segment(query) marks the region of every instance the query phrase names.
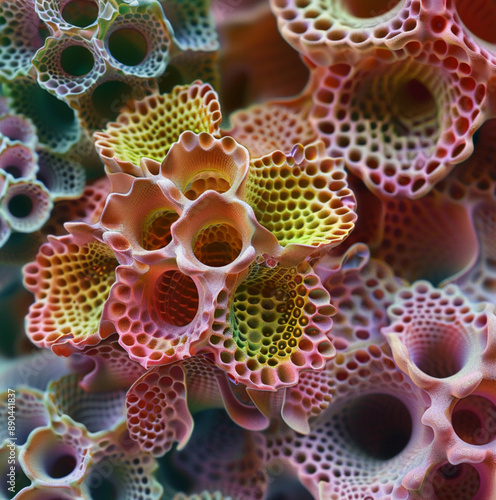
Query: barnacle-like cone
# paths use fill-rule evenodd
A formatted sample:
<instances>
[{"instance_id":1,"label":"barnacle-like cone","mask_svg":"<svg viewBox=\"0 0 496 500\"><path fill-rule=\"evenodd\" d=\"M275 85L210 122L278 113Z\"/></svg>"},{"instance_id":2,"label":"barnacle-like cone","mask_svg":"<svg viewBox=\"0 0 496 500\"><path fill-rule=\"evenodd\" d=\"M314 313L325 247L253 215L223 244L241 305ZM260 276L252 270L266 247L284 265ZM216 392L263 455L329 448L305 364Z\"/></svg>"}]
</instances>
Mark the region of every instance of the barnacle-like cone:
<instances>
[{"instance_id":1,"label":"barnacle-like cone","mask_svg":"<svg viewBox=\"0 0 496 500\"><path fill-rule=\"evenodd\" d=\"M488 316L492 311L492 307L484 303L473 305L463 295L455 285L449 285L443 289L436 289L429 282L420 281L409 287L400 290L388 311L390 325L381 331L387 336L399 367L409 375L415 383L426 390L430 388L435 391L438 386L447 386L454 396L460 397L469 393L481 382L484 366L480 364L484 351L493 344L492 337L488 335Z\"/></svg>"},{"instance_id":2,"label":"barnacle-like cone","mask_svg":"<svg viewBox=\"0 0 496 500\"><path fill-rule=\"evenodd\" d=\"M88 466L92 460L92 450L94 444L84 429L76 425L71 420L65 419L59 424L56 430L51 427L42 427L35 430L31 433L28 440L22 450L19 458L21 466L29 479L38 485L46 487L55 486L68 486L79 483L84 479Z\"/></svg>"},{"instance_id":3,"label":"barnacle-like cone","mask_svg":"<svg viewBox=\"0 0 496 500\"><path fill-rule=\"evenodd\" d=\"M36 70L37 81L41 87L50 92L60 99L70 95L77 95L86 92L107 70L104 57L105 53L102 43L94 39L89 41L79 35L64 35L59 38L50 37L46 39L44 47L36 53L33 63Z\"/></svg>"},{"instance_id":4,"label":"barnacle-like cone","mask_svg":"<svg viewBox=\"0 0 496 500\"><path fill-rule=\"evenodd\" d=\"M300 371L307 369L322 370L326 360L334 357L335 351L327 335L332 325L331 317L335 312L327 293L307 263L303 263L298 266L285 268L280 266L272 267L255 263L251 266L249 274L229 294L227 289L220 292L216 302L216 311L207 349L215 355L217 365L228 373L229 377L254 389L273 390L296 384Z\"/></svg>"},{"instance_id":5,"label":"barnacle-like cone","mask_svg":"<svg viewBox=\"0 0 496 500\"><path fill-rule=\"evenodd\" d=\"M204 132L197 134L187 131L180 136L178 143L172 146L169 153L165 158L160 168L160 172L162 176L171 180L176 186L184 197L181 201L186 204L188 200L195 200L204 192L210 190L219 193L226 193L226 196L238 196L242 199L249 166L249 155L247 150L230 137L219 139L208 133Z\"/></svg>"},{"instance_id":6,"label":"barnacle-like cone","mask_svg":"<svg viewBox=\"0 0 496 500\"><path fill-rule=\"evenodd\" d=\"M36 345L51 349L58 354L68 355L76 349L80 349L87 345L94 345L114 332L113 326L107 321L102 319L102 310L115 278L115 269L118 263L113 253L98 234L100 231L82 224L73 226L71 234L57 238L49 237L49 242L42 245L35 261L24 268L24 281L26 288L35 295L35 303L31 306L27 319L27 334Z\"/></svg>"},{"instance_id":7,"label":"barnacle-like cone","mask_svg":"<svg viewBox=\"0 0 496 500\"><path fill-rule=\"evenodd\" d=\"M311 254L322 254L342 242L352 230L356 219L354 195L347 185L345 171L341 164L325 156L323 144L317 143L306 147L297 146L288 156L279 151L252 161L246 187L246 201L253 207L258 220L261 224L275 235L283 250L279 259L284 264L294 264L300 262Z\"/></svg>"},{"instance_id":8,"label":"barnacle-like cone","mask_svg":"<svg viewBox=\"0 0 496 500\"><path fill-rule=\"evenodd\" d=\"M16 231L24 233L30 233L40 229L50 216L50 213L53 203L49 193L43 184L37 181L28 182L20 180L11 182L7 187L5 194L0 203L0 213L11 228Z\"/></svg>"},{"instance_id":9,"label":"barnacle-like cone","mask_svg":"<svg viewBox=\"0 0 496 500\"><path fill-rule=\"evenodd\" d=\"M403 482L408 490L419 491L421 495L429 495L429 488L440 491L439 498L447 498L448 493L463 498L484 498L495 490L494 479L489 479L488 474L494 460L494 441L496 437L492 424L496 410L496 400L494 396L494 351L496 327L496 319L493 306L485 303L474 304L468 301L456 286L450 284L443 289L435 289L427 282L418 282L408 289L400 290L395 301L389 310L392 325L382 330L387 336L398 365L416 384L428 393L430 402L422 418L422 423L433 430L434 440L423 463L410 470ZM466 484L471 483L471 496L466 492L461 494L461 486L457 480L458 475L466 476ZM450 473L448 463L457 466Z\"/></svg>"},{"instance_id":10,"label":"barnacle-like cone","mask_svg":"<svg viewBox=\"0 0 496 500\"><path fill-rule=\"evenodd\" d=\"M182 133L187 130L197 133L206 132L217 136L221 119L220 109L216 94L209 85L197 81L187 86L176 86L170 94L152 95L140 102L132 101L119 116L116 122L109 124L104 132L95 132L95 144L102 159L110 172L124 171L137 176L143 176L140 169L141 158L149 158L158 162L162 162L173 143L177 141Z\"/></svg>"},{"instance_id":11,"label":"barnacle-like cone","mask_svg":"<svg viewBox=\"0 0 496 500\"><path fill-rule=\"evenodd\" d=\"M98 29L96 37L103 42L106 52L106 58L111 65L122 73L143 78L152 78L160 76L165 70L174 49L172 38L172 29L158 2L154 0L143 0L133 3L124 3L113 0L107 4L107 15L98 17Z\"/></svg>"},{"instance_id":12,"label":"barnacle-like cone","mask_svg":"<svg viewBox=\"0 0 496 500\"><path fill-rule=\"evenodd\" d=\"M454 165L467 158L472 150L471 136L484 119L481 110L486 99L486 84L475 77L465 75L465 66L451 65L460 48L450 47L443 41L427 46L414 57L394 62L377 58L373 60L365 59L353 67L348 64L338 64L314 72L314 78L318 78L318 89L314 92L315 102L310 118L321 138L326 142L328 154L333 157L344 157L351 171L362 179L370 190L382 196L398 195L416 199L430 191L435 183L447 175ZM429 57L433 50L437 57Z\"/></svg>"},{"instance_id":13,"label":"barnacle-like cone","mask_svg":"<svg viewBox=\"0 0 496 500\"><path fill-rule=\"evenodd\" d=\"M106 239L114 251L119 255L131 252L134 259L141 260L153 257L155 261L160 258L172 257L171 253L167 251L167 247L172 240L171 225L178 220L183 208L164 194L159 185L150 179L138 178L133 180L131 188L126 194L113 193L109 198L101 217L101 224L107 230ZM133 211L127 210L129 206L135 207Z\"/></svg>"},{"instance_id":14,"label":"barnacle-like cone","mask_svg":"<svg viewBox=\"0 0 496 500\"><path fill-rule=\"evenodd\" d=\"M186 209L181 218L172 228L172 233L174 241L177 246L177 265L185 272L211 279L210 287L213 293L217 293L223 285L218 281L226 276L239 274L246 271L257 255L265 253L272 255L277 248L276 240L271 234L258 224L252 210L247 204L232 197L224 196L212 190L208 190L196 200Z\"/></svg>"},{"instance_id":15,"label":"barnacle-like cone","mask_svg":"<svg viewBox=\"0 0 496 500\"><path fill-rule=\"evenodd\" d=\"M324 403L326 398L332 398L332 403L319 415L310 420L306 435L301 435L285 427L266 438L270 455L269 462L273 460L281 461L297 471L299 479L314 497L329 500L337 498L350 500L356 498L405 498L405 490L401 484L404 475L423 460L426 454L425 448L431 443L432 435L429 429L421 424L420 419L426 406L422 391L397 369L386 345L378 346L370 344L361 348L352 348L339 354L326 365L327 378L317 376L309 385ZM302 392L302 405L308 396Z\"/></svg>"},{"instance_id":16,"label":"barnacle-like cone","mask_svg":"<svg viewBox=\"0 0 496 500\"><path fill-rule=\"evenodd\" d=\"M139 265L120 266L116 271L117 281L113 287L105 309L108 317L114 324L118 334L120 344L129 354L132 360L137 361L146 368L157 365L166 364L190 356L191 347L208 329L208 320L212 310L207 284L201 276L189 276L180 271L173 261L171 256L169 260L152 267L143 264Z\"/></svg>"}]
</instances>

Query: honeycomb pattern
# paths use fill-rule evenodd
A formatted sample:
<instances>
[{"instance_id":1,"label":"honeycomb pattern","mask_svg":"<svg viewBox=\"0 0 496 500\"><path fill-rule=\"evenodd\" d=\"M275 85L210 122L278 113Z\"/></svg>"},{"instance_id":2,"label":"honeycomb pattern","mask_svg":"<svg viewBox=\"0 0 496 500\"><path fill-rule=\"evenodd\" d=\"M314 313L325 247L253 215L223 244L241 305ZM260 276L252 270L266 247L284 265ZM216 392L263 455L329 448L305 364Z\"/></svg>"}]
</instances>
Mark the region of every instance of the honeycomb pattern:
<instances>
[{"instance_id":1,"label":"honeycomb pattern","mask_svg":"<svg viewBox=\"0 0 496 500\"><path fill-rule=\"evenodd\" d=\"M271 5L277 16L279 26L284 37L295 49L319 65L328 66L334 62L340 53L344 53L353 58L363 55L367 55L379 48L397 49L402 47L407 39L415 39L425 27L420 25L425 24L426 12L419 18L422 9L420 0L410 0L373 0L341 2L337 0L326 0L325 2L293 0L272 0ZM446 21L441 16L432 18L432 31L443 31L444 25L437 26L436 19L441 24ZM423 10L429 10L426 5Z\"/></svg>"},{"instance_id":2,"label":"honeycomb pattern","mask_svg":"<svg viewBox=\"0 0 496 500\"><path fill-rule=\"evenodd\" d=\"M246 147L253 158L265 156L276 150L289 154L296 144L308 145L316 141L317 135L307 120L311 106L311 100L306 96L296 101L292 100L287 102L270 102L263 105L256 105L246 110L235 112L230 117L231 129L222 133L231 136Z\"/></svg>"},{"instance_id":3,"label":"honeycomb pattern","mask_svg":"<svg viewBox=\"0 0 496 500\"><path fill-rule=\"evenodd\" d=\"M155 79L149 78L145 79L112 71L108 71L81 94L75 95L67 95L65 99L70 107L76 112L80 126L90 132L104 128L108 122L116 119L120 112L132 98L141 99L153 93L157 86Z\"/></svg>"},{"instance_id":4,"label":"honeycomb pattern","mask_svg":"<svg viewBox=\"0 0 496 500\"><path fill-rule=\"evenodd\" d=\"M125 394L124 390L114 391L87 392L79 386L80 377L76 374L65 376L53 382L49 386L45 396L46 404L52 420L56 421L65 415L71 418L74 422L82 424L91 434L105 433L113 430L125 419Z\"/></svg>"},{"instance_id":5,"label":"honeycomb pattern","mask_svg":"<svg viewBox=\"0 0 496 500\"><path fill-rule=\"evenodd\" d=\"M463 378L462 373L473 370L474 360L485 348L488 310L489 306L483 303L473 305L461 294L456 286L450 285L441 290L433 288L431 284L422 281L416 283L413 287L400 290L388 311L391 321L389 326L383 329L383 333L388 336L393 347L393 352L400 367L409 372L413 380L422 386L432 379L443 379L452 377ZM463 384L467 384L467 380L463 379Z\"/></svg>"},{"instance_id":6,"label":"honeycomb pattern","mask_svg":"<svg viewBox=\"0 0 496 500\"><path fill-rule=\"evenodd\" d=\"M169 20L173 28L176 41L182 50L192 50L200 52L206 52L215 51L219 46L213 17L209 9L210 5L210 1L196 0L189 0L185 1L175 0L161 0L160 3L167 19Z\"/></svg>"},{"instance_id":7,"label":"honeycomb pattern","mask_svg":"<svg viewBox=\"0 0 496 500\"><path fill-rule=\"evenodd\" d=\"M444 41L427 47L410 59L394 62L378 59L369 64L367 59L353 67L347 64L337 64L318 73L320 86L315 95L317 100L309 118L325 142L330 156L345 157L350 170L362 179L370 190L384 196L396 195L417 198L425 194L459 162L465 159L472 151L471 135L482 122L483 116L480 111L486 96L486 86L468 75L468 66L456 62L457 47L450 48ZM433 51L436 56L428 58Z\"/></svg>"},{"instance_id":8,"label":"honeycomb pattern","mask_svg":"<svg viewBox=\"0 0 496 500\"><path fill-rule=\"evenodd\" d=\"M171 147L170 151L162 163L160 171L163 176L171 178L184 197L190 200L195 200L205 191L210 190L220 193L229 193L237 194L242 192L248 169L248 152L231 138L227 137L218 140L208 133L204 132L197 135L188 131L181 136L179 141Z\"/></svg>"},{"instance_id":9,"label":"honeycomb pattern","mask_svg":"<svg viewBox=\"0 0 496 500\"><path fill-rule=\"evenodd\" d=\"M339 261L337 269L324 259L316 269L317 273L323 281L324 286L331 296L337 312L333 318L334 323L332 333L336 347L342 351L350 345L358 345L372 341L377 342L381 339L380 328L388 324L387 308L392 304L395 294L401 286L407 283L398 278L387 264L379 260L371 258L367 247L357 244L349 249Z\"/></svg>"},{"instance_id":10,"label":"honeycomb pattern","mask_svg":"<svg viewBox=\"0 0 496 500\"><path fill-rule=\"evenodd\" d=\"M119 336L119 343L129 354L131 358L146 367L164 364L189 356L190 345L195 343L205 332L207 328L205 321L208 314L200 278L185 275L172 264L152 267L146 266L144 271L138 271L131 266L121 266L116 270L117 282L111 292L107 305L108 317L114 324ZM180 316L175 315L174 311L180 311ZM173 282L174 288L167 288Z\"/></svg>"},{"instance_id":11,"label":"honeycomb pattern","mask_svg":"<svg viewBox=\"0 0 496 500\"><path fill-rule=\"evenodd\" d=\"M49 427L38 428L31 433L25 445L21 451L19 459L21 467L29 479L38 485L46 487L53 486L70 486L71 482L80 481L84 476L91 461L91 450L93 443L88 437L85 431L74 425L69 421L65 420L57 431Z\"/></svg>"},{"instance_id":12,"label":"honeycomb pattern","mask_svg":"<svg viewBox=\"0 0 496 500\"><path fill-rule=\"evenodd\" d=\"M145 2L141 4L116 3L116 7L111 17L102 16L98 18L99 29L97 35L98 39L102 41L106 51L107 59L112 66L126 74L146 78L159 77L165 70L169 61L171 45L171 29L169 24L164 18L162 10L157 2Z\"/></svg>"},{"instance_id":13,"label":"honeycomb pattern","mask_svg":"<svg viewBox=\"0 0 496 500\"><path fill-rule=\"evenodd\" d=\"M86 175L85 171L81 164L62 155L43 150L37 151L38 159L38 169L37 178L49 191L53 199L57 200L61 199L74 198L81 196L85 187Z\"/></svg>"},{"instance_id":14,"label":"honeycomb pattern","mask_svg":"<svg viewBox=\"0 0 496 500\"><path fill-rule=\"evenodd\" d=\"M40 248L36 261L25 267L25 286L36 296L36 301L31 308L27 320L27 332L33 342L40 347L52 348L57 353L69 353L80 345L94 345L114 331L102 318L103 307L115 278L116 259L110 249L103 243L88 236L86 241L79 242L69 235L58 238L52 238Z\"/></svg>"},{"instance_id":15,"label":"honeycomb pattern","mask_svg":"<svg viewBox=\"0 0 496 500\"><path fill-rule=\"evenodd\" d=\"M432 435L426 427L420 425L420 417L426 406L421 391L406 377L397 370L386 346L370 345L364 348L353 349L340 353L326 365L327 377L313 380L312 391L333 400L329 407L313 419L308 434L302 435L283 427L267 439L269 462L280 462L296 469L299 479L315 498L330 498L354 499L359 498L392 498L405 493L401 483L404 474L421 462L432 439ZM390 439L392 433L395 437L394 441ZM299 403L306 405L304 399Z\"/></svg>"},{"instance_id":16,"label":"honeycomb pattern","mask_svg":"<svg viewBox=\"0 0 496 500\"><path fill-rule=\"evenodd\" d=\"M142 450L156 456L161 456L170 449L175 440L179 443L179 447L183 447L189 438L193 428L193 421L186 402L186 383L184 370L178 364L170 367L156 367L147 372L144 376L137 380L128 393L126 401L128 415L127 419L130 436L138 442Z\"/></svg>"},{"instance_id":17,"label":"honeycomb pattern","mask_svg":"<svg viewBox=\"0 0 496 500\"><path fill-rule=\"evenodd\" d=\"M94 30L99 15L102 13L99 8L105 4L100 4L95 0L35 0L36 10L40 18L48 27L54 36L67 32L71 34L77 34L80 28L85 28L85 30Z\"/></svg>"},{"instance_id":18,"label":"honeycomb pattern","mask_svg":"<svg viewBox=\"0 0 496 500\"><path fill-rule=\"evenodd\" d=\"M116 446L115 444L110 446L98 463L88 469L88 474L82 484L82 489L87 491L87 498L98 498L98 496L107 495L109 491L114 492L117 498L125 500L158 500L162 498L163 488L155 477L158 466L151 456L132 450L128 450L123 446ZM124 435L123 440L130 442L129 436Z\"/></svg>"},{"instance_id":19,"label":"honeycomb pattern","mask_svg":"<svg viewBox=\"0 0 496 500\"><path fill-rule=\"evenodd\" d=\"M0 35L2 42L0 45L0 75L3 80L13 80L18 76L27 74L31 65L31 59L39 48L43 46L44 32L46 28L35 12L35 0L15 0L0 3Z\"/></svg>"},{"instance_id":20,"label":"honeycomb pattern","mask_svg":"<svg viewBox=\"0 0 496 500\"><path fill-rule=\"evenodd\" d=\"M144 374L145 370L137 363L130 360L126 352L119 345L115 336L111 336L97 345L84 349L85 358L91 359L93 365L90 369L90 371L86 370L83 377L79 382L79 386L84 390L88 392L111 391L122 389L127 389L139 378Z\"/></svg>"},{"instance_id":21,"label":"honeycomb pattern","mask_svg":"<svg viewBox=\"0 0 496 500\"><path fill-rule=\"evenodd\" d=\"M164 159L172 144L178 140L182 132L190 129L196 133L207 132L217 135L221 117L219 105L215 94L209 85L196 82L188 86L176 86L170 94L158 95L153 95L140 102L131 103L128 112L120 115L117 122L109 124L105 132L95 132L95 140L96 146L103 160L110 171L118 171L136 168L144 157L160 162Z\"/></svg>"},{"instance_id":22,"label":"honeycomb pattern","mask_svg":"<svg viewBox=\"0 0 496 500\"><path fill-rule=\"evenodd\" d=\"M82 94L96 82L106 71L103 46L95 40L88 41L80 36L75 35L56 38L50 37L46 39L44 47L37 52L32 62L37 72L37 80L40 86L60 99L65 96Z\"/></svg>"},{"instance_id":23,"label":"honeycomb pattern","mask_svg":"<svg viewBox=\"0 0 496 500\"><path fill-rule=\"evenodd\" d=\"M247 184L247 201L253 208L260 223L275 235L281 246L286 248L280 259L290 262L301 260L317 250L327 251L345 239L352 230L356 216L354 212L355 202L353 194L346 185L346 175L342 168L329 158L321 158L322 152L319 146L295 148L292 155L287 156L277 151L271 155L253 161L250 167L250 172Z\"/></svg>"},{"instance_id":24,"label":"honeycomb pattern","mask_svg":"<svg viewBox=\"0 0 496 500\"><path fill-rule=\"evenodd\" d=\"M52 206L52 201L49 193L41 183L37 182L27 182L20 180L9 183L0 205L0 213L11 228L16 231L24 233L29 233L41 228L46 221L48 220Z\"/></svg>"},{"instance_id":25,"label":"honeycomb pattern","mask_svg":"<svg viewBox=\"0 0 496 500\"><path fill-rule=\"evenodd\" d=\"M331 317L336 311L329 303L328 295L317 276L305 265L290 268L272 267L254 264L246 277L234 291L230 310L219 300L217 304L216 319L212 328L214 332L208 339L217 358L217 364L235 380L254 388L268 388L294 384L298 377L298 372L307 368L321 369L325 361L334 355L334 350L327 334L332 325Z\"/></svg>"}]
</instances>

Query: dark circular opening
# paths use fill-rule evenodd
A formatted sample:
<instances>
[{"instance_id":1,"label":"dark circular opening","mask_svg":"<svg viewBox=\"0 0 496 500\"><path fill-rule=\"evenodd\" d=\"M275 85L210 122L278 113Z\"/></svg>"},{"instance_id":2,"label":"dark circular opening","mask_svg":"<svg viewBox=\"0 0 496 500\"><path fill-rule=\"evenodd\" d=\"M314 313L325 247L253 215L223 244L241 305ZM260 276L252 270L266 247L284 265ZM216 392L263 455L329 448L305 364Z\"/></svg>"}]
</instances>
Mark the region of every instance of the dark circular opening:
<instances>
[{"instance_id":1,"label":"dark circular opening","mask_svg":"<svg viewBox=\"0 0 496 500\"><path fill-rule=\"evenodd\" d=\"M98 4L93 0L70 0L64 7L61 13L63 19L68 23L78 27L86 27L94 23L98 17Z\"/></svg>"},{"instance_id":2,"label":"dark circular opening","mask_svg":"<svg viewBox=\"0 0 496 500\"><path fill-rule=\"evenodd\" d=\"M75 76L81 76L90 72L94 64L94 57L90 50L80 45L72 45L63 50L61 54L61 65L64 71L70 75Z\"/></svg>"},{"instance_id":3,"label":"dark circular opening","mask_svg":"<svg viewBox=\"0 0 496 500\"><path fill-rule=\"evenodd\" d=\"M405 405L396 397L384 394L373 394L358 398L347 407L344 419L344 424L349 437L360 450L373 458L381 460L388 460L396 456L408 445L412 432L412 420L409 412Z\"/></svg>"},{"instance_id":4,"label":"dark circular opening","mask_svg":"<svg viewBox=\"0 0 496 500\"><path fill-rule=\"evenodd\" d=\"M238 257L241 252L243 244L240 234L234 227L229 224L221 224L212 225L202 229L198 234L194 243L193 250L195 256L202 264L212 267L222 267L228 265Z\"/></svg>"},{"instance_id":5,"label":"dark circular opening","mask_svg":"<svg viewBox=\"0 0 496 500\"><path fill-rule=\"evenodd\" d=\"M4 167L5 172L9 173L11 175L15 178L18 178L22 176L22 172L20 168L18 166L14 165L10 165L6 167Z\"/></svg>"},{"instance_id":6,"label":"dark circular opening","mask_svg":"<svg viewBox=\"0 0 496 500\"><path fill-rule=\"evenodd\" d=\"M19 194L14 196L9 200L8 205L8 210L14 217L19 218L23 218L28 216L31 212L33 208L33 202L31 198L27 195L23 194Z\"/></svg>"},{"instance_id":7,"label":"dark circular opening","mask_svg":"<svg viewBox=\"0 0 496 500\"><path fill-rule=\"evenodd\" d=\"M122 28L113 32L110 36L108 42L108 49L111 55L121 64L129 66L135 66L141 63L146 57L148 48L146 39L141 32L133 28Z\"/></svg>"},{"instance_id":8,"label":"dark circular opening","mask_svg":"<svg viewBox=\"0 0 496 500\"><path fill-rule=\"evenodd\" d=\"M195 282L188 276L183 274L179 271L166 271L159 279L156 284L155 303L155 307L158 313L163 320L168 323L175 326L184 326L192 322L196 315L199 307L199 295Z\"/></svg>"},{"instance_id":9,"label":"dark circular opening","mask_svg":"<svg viewBox=\"0 0 496 500\"><path fill-rule=\"evenodd\" d=\"M464 441L473 445L483 445L493 441L496 437L496 406L489 400L484 397L477 395L472 395L460 400L454 407L452 415L452 423L455 433Z\"/></svg>"},{"instance_id":10,"label":"dark circular opening","mask_svg":"<svg viewBox=\"0 0 496 500\"><path fill-rule=\"evenodd\" d=\"M69 454L64 454L59 456L52 461L49 465L46 472L51 477L55 479L63 478L67 476L73 472L77 465L77 460L73 455Z\"/></svg>"},{"instance_id":11,"label":"dark circular opening","mask_svg":"<svg viewBox=\"0 0 496 500\"><path fill-rule=\"evenodd\" d=\"M401 0L343 0L343 8L347 10L352 16L360 18L372 18L386 13L394 8Z\"/></svg>"},{"instance_id":12,"label":"dark circular opening","mask_svg":"<svg viewBox=\"0 0 496 500\"><path fill-rule=\"evenodd\" d=\"M475 35L483 40L492 44L496 44L496 31L494 27L496 23L496 4L492 1L483 1L478 3L476 9L472 0L454 0L455 8L461 20L467 29Z\"/></svg>"},{"instance_id":13,"label":"dark circular opening","mask_svg":"<svg viewBox=\"0 0 496 500\"><path fill-rule=\"evenodd\" d=\"M92 500L116 500L118 497L118 490L114 482L108 478L102 477L97 473L93 473L89 478L89 485L90 495Z\"/></svg>"},{"instance_id":14,"label":"dark circular opening","mask_svg":"<svg viewBox=\"0 0 496 500\"><path fill-rule=\"evenodd\" d=\"M446 327L446 325L432 325L429 330L422 333L417 335L417 339L411 341L407 347L410 353L412 360L420 370L431 377L440 378L446 378L452 376L460 371L464 365L466 353L466 343L459 332Z\"/></svg>"},{"instance_id":15,"label":"dark circular opening","mask_svg":"<svg viewBox=\"0 0 496 500\"><path fill-rule=\"evenodd\" d=\"M432 480L427 482L434 486L434 500L472 500L478 494L481 484L480 476L476 468L469 464L464 464L454 465L447 463L438 468L433 475Z\"/></svg>"},{"instance_id":16,"label":"dark circular opening","mask_svg":"<svg viewBox=\"0 0 496 500\"><path fill-rule=\"evenodd\" d=\"M121 109L131 97L132 93L131 86L121 81L109 81L102 84L96 88L92 95L92 102L97 113L103 118L110 120L116 119Z\"/></svg>"}]
</instances>

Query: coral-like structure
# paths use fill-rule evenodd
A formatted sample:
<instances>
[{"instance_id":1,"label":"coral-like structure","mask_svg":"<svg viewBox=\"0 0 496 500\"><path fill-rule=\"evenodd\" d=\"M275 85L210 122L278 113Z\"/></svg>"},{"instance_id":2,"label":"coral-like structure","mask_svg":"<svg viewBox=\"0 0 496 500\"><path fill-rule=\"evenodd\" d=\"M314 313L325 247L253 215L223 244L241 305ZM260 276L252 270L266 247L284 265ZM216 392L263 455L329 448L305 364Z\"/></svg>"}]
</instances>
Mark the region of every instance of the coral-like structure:
<instances>
[{"instance_id":1,"label":"coral-like structure","mask_svg":"<svg viewBox=\"0 0 496 500\"><path fill-rule=\"evenodd\" d=\"M1 500L489 500L496 497L496 144L496 62L495 9L489 0L166 0L0 0L0 448Z\"/></svg>"}]
</instances>

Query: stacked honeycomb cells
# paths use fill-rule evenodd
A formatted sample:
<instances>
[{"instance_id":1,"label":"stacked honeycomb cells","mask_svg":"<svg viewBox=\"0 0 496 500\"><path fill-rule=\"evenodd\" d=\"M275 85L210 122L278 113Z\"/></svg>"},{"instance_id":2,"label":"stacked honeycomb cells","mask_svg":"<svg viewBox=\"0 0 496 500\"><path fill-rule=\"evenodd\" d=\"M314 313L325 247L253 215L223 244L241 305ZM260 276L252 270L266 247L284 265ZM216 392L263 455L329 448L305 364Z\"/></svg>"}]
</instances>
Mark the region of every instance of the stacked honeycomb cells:
<instances>
[{"instance_id":1,"label":"stacked honeycomb cells","mask_svg":"<svg viewBox=\"0 0 496 500\"><path fill-rule=\"evenodd\" d=\"M414 198L424 195L458 163L467 158L472 150L471 136L491 112L492 103L487 100L488 88L491 84L493 59L490 48L460 22L457 2L421 2L416 0L391 2L341 2L332 0L326 3L275 0L271 3L283 35L294 47L319 67L312 72L316 82L313 94L315 104L309 118L326 143L330 155L344 156L348 160L349 168L364 181L369 189L384 196L399 195ZM469 26L477 26L477 22L470 19Z\"/></svg>"},{"instance_id":2,"label":"stacked honeycomb cells","mask_svg":"<svg viewBox=\"0 0 496 500\"><path fill-rule=\"evenodd\" d=\"M0 475L0 500L490 500L496 497L496 86L496 10L489 0L0 0Z\"/></svg>"}]
</instances>

